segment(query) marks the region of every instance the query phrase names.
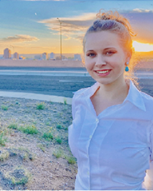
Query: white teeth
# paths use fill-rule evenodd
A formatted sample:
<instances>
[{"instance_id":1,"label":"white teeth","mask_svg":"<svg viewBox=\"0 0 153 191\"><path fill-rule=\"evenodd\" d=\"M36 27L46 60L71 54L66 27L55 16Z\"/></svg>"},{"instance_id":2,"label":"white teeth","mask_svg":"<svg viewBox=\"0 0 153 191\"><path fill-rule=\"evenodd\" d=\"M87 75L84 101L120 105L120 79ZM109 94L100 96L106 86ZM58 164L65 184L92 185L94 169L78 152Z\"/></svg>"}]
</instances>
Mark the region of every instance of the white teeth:
<instances>
[{"instance_id":1,"label":"white teeth","mask_svg":"<svg viewBox=\"0 0 153 191\"><path fill-rule=\"evenodd\" d=\"M97 71L97 73L107 73L108 71L109 70L105 71Z\"/></svg>"}]
</instances>

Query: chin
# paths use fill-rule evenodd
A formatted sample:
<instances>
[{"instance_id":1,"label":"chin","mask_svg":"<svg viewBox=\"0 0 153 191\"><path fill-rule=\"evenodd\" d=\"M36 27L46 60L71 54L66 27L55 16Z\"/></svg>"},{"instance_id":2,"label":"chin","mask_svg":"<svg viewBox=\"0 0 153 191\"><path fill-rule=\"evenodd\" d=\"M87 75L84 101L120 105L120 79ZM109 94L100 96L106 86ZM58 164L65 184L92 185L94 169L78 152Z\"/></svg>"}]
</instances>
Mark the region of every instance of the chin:
<instances>
[{"instance_id":1,"label":"chin","mask_svg":"<svg viewBox=\"0 0 153 191\"><path fill-rule=\"evenodd\" d=\"M99 83L104 85L108 85L114 82L113 80L103 79L105 80L98 80L94 79Z\"/></svg>"}]
</instances>

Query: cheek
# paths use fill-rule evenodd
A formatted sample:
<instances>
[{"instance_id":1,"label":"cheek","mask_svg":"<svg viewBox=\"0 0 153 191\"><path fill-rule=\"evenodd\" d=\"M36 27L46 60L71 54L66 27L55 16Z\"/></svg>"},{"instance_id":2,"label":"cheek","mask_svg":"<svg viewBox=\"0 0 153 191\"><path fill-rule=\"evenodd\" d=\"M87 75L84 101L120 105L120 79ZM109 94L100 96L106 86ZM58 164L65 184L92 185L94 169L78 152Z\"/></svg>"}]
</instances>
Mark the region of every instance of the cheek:
<instances>
[{"instance_id":1,"label":"cheek","mask_svg":"<svg viewBox=\"0 0 153 191\"><path fill-rule=\"evenodd\" d=\"M112 59L108 62L111 66L112 68L116 69L120 69L124 68L124 63L121 59L120 61L119 58L117 59Z\"/></svg>"},{"instance_id":2,"label":"cheek","mask_svg":"<svg viewBox=\"0 0 153 191\"><path fill-rule=\"evenodd\" d=\"M94 66L94 62L90 60L90 61L87 59L85 59L85 66L87 70L89 70L93 68Z\"/></svg>"}]
</instances>

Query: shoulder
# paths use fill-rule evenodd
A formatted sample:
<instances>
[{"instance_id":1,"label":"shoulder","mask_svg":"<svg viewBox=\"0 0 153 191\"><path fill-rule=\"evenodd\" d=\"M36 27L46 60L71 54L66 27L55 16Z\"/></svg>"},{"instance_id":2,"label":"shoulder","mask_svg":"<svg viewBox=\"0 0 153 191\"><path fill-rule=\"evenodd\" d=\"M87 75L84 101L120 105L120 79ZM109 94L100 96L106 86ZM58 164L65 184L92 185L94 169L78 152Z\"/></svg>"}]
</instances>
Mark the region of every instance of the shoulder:
<instances>
[{"instance_id":1,"label":"shoulder","mask_svg":"<svg viewBox=\"0 0 153 191\"><path fill-rule=\"evenodd\" d=\"M73 92L74 94L72 100L72 105L74 105L74 103L77 104L82 103L80 104L85 104L86 102L86 101L94 91L98 84L96 83L95 83L91 86L86 88L82 88L76 91L77 92Z\"/></svg>"},{"instance_id":2,"label":"shoulder","mask_svg":"<svg viewBox=\"0 0 153 191\"><path fill-rule=\"evenodd\" d=\"M143 101L147 104L151 104L152 106L153 102L153 97L144 92L142 92L140 91Z\"/></svg>"},{"instance_id":3,"label":"shoulder","mask_svg":"<svg viewBox=\"0 0 153 191\"><path fill-rule=\"evenodd\" d=\"M75 104L73 103L79 101L79 102L85 98L88 94L88 91L90 91L90 87L86 88L82 88L76 91L77 92L73 92L74 94L72 100L72 104Z\"/></svg>"},{"instance_id":4,"label":"shoulder","mask_svg":"<svg viewBox=\"0 0 153 191\"><path fill-rule=\"evenodd\" d=\"M74 95L75 97L81 95L85 94L91 87L87 87L89 88L82 88L78 90L75 92L74 91Z\"/></svg>"},{"instance_id":5,"label":"shoulder","mask_svg":"<svg viewBox=\"0 0 153 191\"><path fill-rule=\"evenodd\" d=\"M140 92L141 94L141 96L145 105L147 113L148 112L150 113L148 114L152 116L152 120L153 118L153 97L144 92Z\"/></svg>"},{"instance_id":6,"label":"shoulder","mask_svg":"<svg viewBox=\"0 0 153 191\"><path fill-rule=\"evenodd\" d=\"M97 84L98 83L95 83L91 86L86 88L82 88L76 91L77 92L72 92L74 93L73 98L78 98L83 96L84 97L91 95L89 94L92 93L93 89Z\"/></svg>"}]
</instances>

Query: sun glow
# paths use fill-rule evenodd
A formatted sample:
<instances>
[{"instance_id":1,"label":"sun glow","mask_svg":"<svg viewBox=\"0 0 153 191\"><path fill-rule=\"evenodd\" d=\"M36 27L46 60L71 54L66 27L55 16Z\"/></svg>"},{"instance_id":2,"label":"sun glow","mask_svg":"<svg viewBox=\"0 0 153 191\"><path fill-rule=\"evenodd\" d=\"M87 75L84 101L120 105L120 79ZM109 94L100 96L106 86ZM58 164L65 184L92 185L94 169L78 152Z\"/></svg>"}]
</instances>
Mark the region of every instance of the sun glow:
<instances>
[{"instance_id":1,"label":"sun glow","mask_svg":"<svg viewBox=\"0 0 153 191\"><path fill-rule=\"evenodd\" d=\"M145 44L147 43L142 43L135 41L133 41L133 46L136 52L148 52L153 51L153 44L148 44L150 43Z\"/></svg>"}]
</instances>

